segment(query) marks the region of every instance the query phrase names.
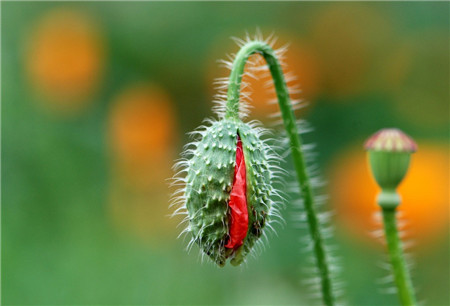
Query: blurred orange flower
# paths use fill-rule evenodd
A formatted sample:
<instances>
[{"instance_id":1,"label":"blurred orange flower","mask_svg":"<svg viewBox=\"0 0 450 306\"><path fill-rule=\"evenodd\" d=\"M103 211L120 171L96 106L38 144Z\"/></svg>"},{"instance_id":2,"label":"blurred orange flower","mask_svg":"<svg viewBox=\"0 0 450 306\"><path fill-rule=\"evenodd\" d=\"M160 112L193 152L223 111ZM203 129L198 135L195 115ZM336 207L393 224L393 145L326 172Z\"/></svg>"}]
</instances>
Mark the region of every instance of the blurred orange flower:
<instances>
[{"instance_id":1,"label":"blurred orange flower","mask_svg":"<svg viewBox=\"0 0 450 306\"><path fill-rule=\"evenodd\" d=\"M48 11L38 22L32 31L28 41L25 63L27 72L34 88L40 93L48 108L64 113L73 113L85 108L90 96L98 85L103 69L105 53L102 38L96 25L85 13L78 11L61 8Z\"/></svg>"},{"instance_id":2,"label":"blurred orange flower","mask_svg":"<svg viewBox=\"0 0 450 306\"><path fill-rule=\"evenodd\" d=\"M127 88L116 97L112 104L109 117L108 134L113 161L121 174L136 184L147 184L157 180L163 180L170 175L170 165L173 159L176 134L176 120L170 97L164 90L154 85L139 84Z\"/></svg>"},{"instance_id":3,"label":"blurred orange flower","mask_svg":"<svg viewBox=\"0 0 450 306\"><path fill-rule=\"evenodd\" d=\"M176 120L171 99L163 89L155 85L149 84L135 84L125 89L119 93L112 103L108 123L108 139L111 156L111 170L109 202L109 211L114 224L120 228L130 232L145 240L154 238L163 239L169 235L173 235L178 220L166 217L170 212L168 208L169 199L167 179L172 175L171 166L173 162L176 139Z\"/></svg>"},{"instance_id":4,"label":"blurred orange flower","mask_svg":"<svg viewBox=\"0 0 450 306\"><path fill-rule=\"evenodd\" d=\"M448 233L449 215L449 154L448 147L438 144L434 144L418 141L419 149L412 157L412 162L408 173L405 179L401 184L398 191L402 198L402 202L398 208L400 220L406 221L405 230L405 240L413 239L420 247L440 238ZM329 191L332 202L337 212L337 219L339 226L345 230L353 237L370 237L370 231L383 228L374 219L374 215L379 209L374 200L379 191L377 186L369 171L365 153L362 148L358 147L346 151L336 158L331 166Z\"/></svg>"}]
</instances>

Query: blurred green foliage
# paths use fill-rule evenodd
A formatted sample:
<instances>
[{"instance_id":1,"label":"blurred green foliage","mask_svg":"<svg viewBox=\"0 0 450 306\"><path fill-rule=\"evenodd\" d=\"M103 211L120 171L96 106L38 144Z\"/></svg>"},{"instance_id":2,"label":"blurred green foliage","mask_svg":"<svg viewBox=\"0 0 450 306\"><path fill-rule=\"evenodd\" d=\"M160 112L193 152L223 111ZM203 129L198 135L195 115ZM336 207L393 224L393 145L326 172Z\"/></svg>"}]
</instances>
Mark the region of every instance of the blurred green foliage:
<instances>
[{"instance_id":1,"label":"blurred green foliage","mask_svg":"<svg viewBox=\"0 0 450 306\"><path fill-rule=\"evenodd\" d=\"M111 103L124 87L142 81L156 83L171 95L178 127L167 155L174 159L187 139L186 133L196 128L205 117L211 116L212 82L208 77L217 65L211 53L223 55L233 49L229 36L241 36L259 27L265 32L315 44L319 61L328 56L331 63L337 61L326 50L365 52L360 62L352 62L352 57L343 60L342 79L358 83L358 89L336 94L334 79L324 77L319 85L320 89L305 117L316 130L305 137L318 145L318 163L325 171L336 154L352 144L361 144L368 135L382 127L397 126L416 138L448 145L449 133L449 2L384 3L240 2L83 2L1 2L2 145L2 304L307 304L302 268L309 266L298 242L306 233L293 225L291 215L295 209L288 204L282 213L288 224L271 238L268 248L244 267L219 269L208 263L202 265L195 250L186 255L183 240L176 240L177 231L172 224L151 227L139 235L114 221L109 208L113 177L111 149L108 143L108 126ZM48 109L33 89L27 72L27 58L37 56L26 47L34 29L47 12L61 8L86 13L97 23L105 48L103 72L98 88L88 99L88 108L72 116L63 116ZM385 274L378 265L383 250L377 247L369 248L339 231L338 240L348 301L353 305L396 304L396 296L379 294L376 280ZM449 304L449 249L448 232L438 233L438 242L419 252L414 282L419 288L418 298L430 305ZM166 177L157 177L164 184L155 186L161 200L148 196L151 220L166 220L169 190L163 182ZM348 19L349 27L327 28L327 39L320 41L320 22L330 10L337 10L338 24ZM355 48L335 39L347 36L354 37ZM448 194L441 204L448 206ZM361 12L371 21L366 24ZM346 75L356 70L356 77ZM129 204L124 199L123 210Z\"/></svg>"}]
</instances>

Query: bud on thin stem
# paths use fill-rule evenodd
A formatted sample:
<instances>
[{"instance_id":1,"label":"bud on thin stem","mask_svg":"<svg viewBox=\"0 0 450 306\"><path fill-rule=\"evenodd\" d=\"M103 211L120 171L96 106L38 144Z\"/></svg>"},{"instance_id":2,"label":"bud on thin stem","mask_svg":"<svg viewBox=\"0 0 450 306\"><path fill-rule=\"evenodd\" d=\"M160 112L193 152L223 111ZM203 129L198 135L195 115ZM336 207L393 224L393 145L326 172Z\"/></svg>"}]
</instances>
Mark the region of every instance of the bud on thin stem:
<instances>
[{"instance_id":1,"label":"bud on thin stem","mask_svg":"<svg viewBox=\"0 0 450 306\"><path fill-rule=\"evenodd\" d=\"M401 199L396 189L406 174L409 167L411 153L417 151L417 146L413 140L398 129L382 129L367 140L365 147L368 151L369 157L369 161L373 175L382 190L377 199L377 203L382 209L384 227L386 239L395 281L398 291L400 302L404 305L416 305L414 290L410 275L404 259L402 244L398 232L396 221L396 208L400 203Z\"/></svg>"}]
</instances>

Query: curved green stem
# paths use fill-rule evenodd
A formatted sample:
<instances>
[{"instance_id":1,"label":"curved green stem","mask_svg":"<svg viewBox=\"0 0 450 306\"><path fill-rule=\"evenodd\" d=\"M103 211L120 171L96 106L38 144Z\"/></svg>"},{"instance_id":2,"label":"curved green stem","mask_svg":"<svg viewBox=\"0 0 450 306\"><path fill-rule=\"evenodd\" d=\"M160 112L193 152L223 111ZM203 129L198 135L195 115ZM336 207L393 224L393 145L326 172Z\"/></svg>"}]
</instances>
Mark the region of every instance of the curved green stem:
<instances>
[{"instance_id":1,"label":"curved green stem","mask_svg":"<svg viewBox=\"0 0 450 306\"><path fill-rule=\"evenodd\" d=\"M402 305L416 305L415 295L410 275L405 263L401 241L399 237L396 220L396 207L400 201L400 197L394 192L387 192L383 191L378 198L378 202L382 208L383 220L387 245L396 285L400 301ZM390 198L391 203L387 203Z\"/></svg>"},{"instance_id":2,"label":"curved green stem","mask_svg":"<svg viewBox=\"0 0 450 306\"><path fill-rule=\"evenodd\" d=\"M314 204L314 199L301 148L302 143L298 132L295 118L290 99L288 90L280 64L273 49L267 43L260 41L250 41L243 46L237 54L233 64L229 80L228 95L225 118L238 118L239 114L239 102L241 82L246 62L250 55L257 53L263 56L270 70L274 83L284 125L289 138L295 169L300 186L300 190L303 197L308 222L309 230L313 243L313 248L317 265L321 279L321 287L324 305L334 305L334 299L330 275L330 269L327 262L323 239L320 231L318 218Z\"/></svg>"}]
</instances>

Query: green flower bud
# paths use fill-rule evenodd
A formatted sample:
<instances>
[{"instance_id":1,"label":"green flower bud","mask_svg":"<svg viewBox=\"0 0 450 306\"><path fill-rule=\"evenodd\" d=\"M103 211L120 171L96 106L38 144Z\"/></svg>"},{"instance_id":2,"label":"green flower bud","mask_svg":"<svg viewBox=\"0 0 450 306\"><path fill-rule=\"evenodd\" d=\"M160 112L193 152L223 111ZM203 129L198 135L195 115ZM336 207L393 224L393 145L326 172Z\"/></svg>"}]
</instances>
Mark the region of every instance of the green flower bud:
<instances>
[{"instance_id":1,"label":"green flower bud","mask_svg":"<svg viewBox=\"0 0 450 306\"><path fill-rule=\"evenodd\" d=\"M189 223L188 227L185 231L193 235L190 244L197 243L204 253L220 266L224 265L229 257L233 265L239 265L250 251L261 236L265 227L274 213L271 197L276 193L272 187L274 175L270 165L270 160L275 157L266 144L260 139L261 129L245 123L238 119L224 119L213 122L200 133L201 139L193 144L194 148L190 150L190 158L184 162L186 177L182 179L185 184L184 193L184 206L187 211Z\"/></svg>"},{"instance_id":2,"label":"green flower bud","mask_svg":"<svg viewBox=\"0 0 450 306\"><path fill-rule=\"evenodd\" d=\"M392 128L387 129L383 129L377 132L368 139L365 144L365 148L368 152L368 157L373 176L380 187L382 191L378 198L379 205L383 206L397 206L400 201L400 197L395 191L397 187L406 175L409 167L411 154L417 150L417 145L411 138L398 129Z\"/></svg>"}]
</instances>

